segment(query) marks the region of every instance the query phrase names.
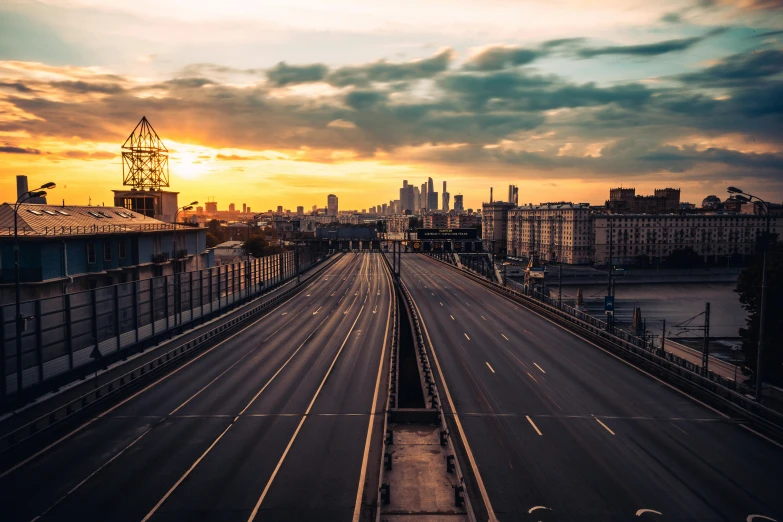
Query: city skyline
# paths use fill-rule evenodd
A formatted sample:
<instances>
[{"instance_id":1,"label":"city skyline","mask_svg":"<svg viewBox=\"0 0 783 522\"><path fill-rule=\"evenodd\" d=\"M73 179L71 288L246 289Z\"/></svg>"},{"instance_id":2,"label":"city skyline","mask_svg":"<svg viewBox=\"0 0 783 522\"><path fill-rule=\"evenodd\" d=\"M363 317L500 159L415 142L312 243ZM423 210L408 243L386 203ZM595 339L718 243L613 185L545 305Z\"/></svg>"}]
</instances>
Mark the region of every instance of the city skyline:
<instances>
[{"instance_id":1,"label":"city skyline","mask_svg":"<svg viewBox=\"0 0 783 522\"><path fill-rule=\"evenodd\" d=\"M420 4L406 1L400 10L377 5L359 9L349 0L330 5L329 16L306 0L294 2L304 9L260 8L229 0L216 7L195 2L186 13L170 2L130 5L82 0L32 2L13 0L0 7L0 197L11 199L14 175L58 180L57 200L72 204L109 203L121 169L120 146L141 116L148 116L170 152L171 187L184 200L238 200L240 193L251 208L295 207L305 201L318 202L337 190L345 208L364 208L390 198L402 179L446 179L464 195L464 207L479 208L491 187L519 186L519 203L559 200L566 189L571 200L600 204L606 186L632 186L647 194L659 186L679 186L686 202L711 194L722 196L726 186L738 185L775 202L783 195L783 163L779 119L782 19L778 2L631 2L618 11L608 0L585 4L565 0L556 6L500 2L477 9L466 2Z\"/></svg>"}]
</instances>

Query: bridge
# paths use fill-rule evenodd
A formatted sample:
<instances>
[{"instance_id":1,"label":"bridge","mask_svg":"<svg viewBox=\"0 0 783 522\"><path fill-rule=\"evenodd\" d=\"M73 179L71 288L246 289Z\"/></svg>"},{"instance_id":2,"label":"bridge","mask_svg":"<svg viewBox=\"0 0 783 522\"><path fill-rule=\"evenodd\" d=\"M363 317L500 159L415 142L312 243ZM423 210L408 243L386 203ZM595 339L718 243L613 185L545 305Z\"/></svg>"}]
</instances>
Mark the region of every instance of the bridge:
<instances>
[{"instance_id":1,"label":"bridge","mask_svg":"<svg viewBox=\"0 0 783 522\"><path fill-rule=\"evenodd\" d=\"M683 384L689 368L670 369L655 355L631 357L630 339L615 339L541 304L532 303L463 268L423 254L396 256L371 250L334 254L299 274L301 281L266 293L122 361L95 380L78 380L0 418L0 503L3 521L74 520L368 521L373 520L629 521L634 520L783 521L783 498L780 491L783 454L777 416L717 388L723 384L694 375ZM413 442L407 424L441 437L428 451L446 458L423 470L424 457L403 459ZM440 494L442 484L455 488L451 498Z\"/></svg>"}]
</instances>

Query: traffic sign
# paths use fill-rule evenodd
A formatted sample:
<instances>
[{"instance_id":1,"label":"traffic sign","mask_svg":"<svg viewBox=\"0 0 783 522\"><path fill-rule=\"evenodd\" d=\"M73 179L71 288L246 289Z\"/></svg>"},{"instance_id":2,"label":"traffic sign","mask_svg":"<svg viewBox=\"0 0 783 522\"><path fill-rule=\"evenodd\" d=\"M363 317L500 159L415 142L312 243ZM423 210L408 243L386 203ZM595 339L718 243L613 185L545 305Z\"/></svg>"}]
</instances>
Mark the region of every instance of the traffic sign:
<instances>
[{"instance_id":1,"label":"traffic sign","mask_svg":"<svg viewBox=\"0 0 783 522\"><path fill-rule=\"evenodd\" d=\"M604 305L605 312L613 312L614 310L615 300L614 296L605 296Z\"/></svg>"}]
</instances>

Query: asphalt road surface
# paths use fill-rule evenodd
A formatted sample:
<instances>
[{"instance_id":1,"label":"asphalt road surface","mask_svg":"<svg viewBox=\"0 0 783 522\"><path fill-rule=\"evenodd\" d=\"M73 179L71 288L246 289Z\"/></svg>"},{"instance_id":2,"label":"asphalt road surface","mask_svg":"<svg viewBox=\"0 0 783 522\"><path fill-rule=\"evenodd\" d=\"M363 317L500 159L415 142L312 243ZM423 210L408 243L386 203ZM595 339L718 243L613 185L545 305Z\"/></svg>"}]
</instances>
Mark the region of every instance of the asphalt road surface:
<instances>
[{"instance_id":1,"label":"asphalt road surface","mask_svg":"<svg viewBox=\"0 0 783 522\"><path fill-rule=\"evenodd\" d=\"M0 518L3 522L35 520L165 521L204 520L238 521L353 520L361 497L377 493L363 489L364 477L378 473L378 456L368 457L371 436L382 418L385 400L390 324L390 282L379 254L348 254L319 275L297 295L235 335L93 419L77 431L12 468L0 471Z\"/></svg>"},{"instance_id":2,"label":"asphalt road surface","mask_svg":"<svg viewBox=\"0 0 783 522\"><path fill-rule=\"evenodd\" d=\"M572 334L424 256L411 254L402 256L402 278L419 309L454 406L444 397L445 412L458 417L478 468L484 492L498 520L619 521L645 520L690 521L783 521L783 447L761 437L742 424L700 404Z\"/></svg>"}]
</instances>

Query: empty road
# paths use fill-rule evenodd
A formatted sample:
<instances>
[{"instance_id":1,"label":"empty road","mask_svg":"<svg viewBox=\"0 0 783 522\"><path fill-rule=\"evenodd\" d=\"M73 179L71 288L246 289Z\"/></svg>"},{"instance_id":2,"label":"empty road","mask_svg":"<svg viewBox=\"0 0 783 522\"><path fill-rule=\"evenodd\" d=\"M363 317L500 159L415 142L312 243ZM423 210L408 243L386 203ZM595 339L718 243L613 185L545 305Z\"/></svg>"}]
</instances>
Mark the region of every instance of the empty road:
<instances>
[{"instance_id":1,"label":"empty road","mask_svg":"<svg viewBox=\"0 0 783 522\"><path fill-rule=\"evenodd\" d=\"M364 477L378 474L379 455L368 456L371 432L377 435L385 405L390 325L390 281L379 254L347 254L313 280L297 295L246 328L94 418L61 441L13 467L0 472L0 495L3 521L58 520L146 521L203 520L240 521L353 520L362 495L375 497L377 490L363 491Z\"/></svg>"},{"instance_id":2,"label":"empty road","mask_svg":"<svg viewBox=\"0 0 783 522\"><path fill-rule=\"evenodd\" d=\"M499 296L433 260L420 255L402 255L402 277L420 312L451 399L441 390L445 411L459 420L483 481L484 492L498 520L619 521L644 520L693 521L739 521L783 520L783 448L755 434L740 424L698 403L539 316Z\"/></svg>"}]
</instances>

